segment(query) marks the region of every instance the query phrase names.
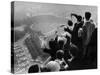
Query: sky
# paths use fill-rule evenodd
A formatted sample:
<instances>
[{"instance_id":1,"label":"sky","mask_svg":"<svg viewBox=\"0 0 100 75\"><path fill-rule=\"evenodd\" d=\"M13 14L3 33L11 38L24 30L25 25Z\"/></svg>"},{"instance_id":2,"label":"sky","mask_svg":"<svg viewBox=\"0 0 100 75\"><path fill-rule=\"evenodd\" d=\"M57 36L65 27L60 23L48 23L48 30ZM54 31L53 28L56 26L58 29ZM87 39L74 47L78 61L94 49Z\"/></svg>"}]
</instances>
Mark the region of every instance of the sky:
<instances>
[{"instance_id":1,"label":"sky","mask_svg":"<svg viewBox=\"0 0 100 75\"><path fill-rule=\"evenodd\" d=\"M84 14L86 11L90 11L92 15L92 18L97 25L97 7L95 6L90 6L76 5L60 4L44 3L31 2L15 1L14 6L14 18L15 22L19 22L20 20L20 25L24 24L23 23L23 22L21 24L21 21L25 20L24 22L27 23L25 22L27 19L27 22L31 22L29 21L30 19L28 18L31 18L32 22L33 23L28 23L33 25L33 29L36 29L37 31L37 29L43 32L47 32L53 29L54 29L54 27L60 24L67 24L67 20L70 19L71 19L70 14L72 13L76 13L80 15L84 16ZM74 17L72 20L75 21ZM49 18L50 17L52 18ZM53 25L54 24L56 25ZM54 26L51 26L52 25Z\"/></svg>"}]
</instances>

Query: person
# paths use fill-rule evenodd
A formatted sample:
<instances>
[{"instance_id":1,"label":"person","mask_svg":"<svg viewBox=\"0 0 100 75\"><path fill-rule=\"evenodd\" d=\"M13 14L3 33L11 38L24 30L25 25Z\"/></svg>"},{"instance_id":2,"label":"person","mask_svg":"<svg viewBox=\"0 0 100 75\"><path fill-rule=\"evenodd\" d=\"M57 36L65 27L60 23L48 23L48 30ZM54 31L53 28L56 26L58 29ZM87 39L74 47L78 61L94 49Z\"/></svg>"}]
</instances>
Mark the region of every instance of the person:
<instances>
[{"instance_id":1,"label":"person","mask_svg":"<svg viewBox=\"0 0 100 75\"><path fill-rule=\"evenodd\" d=\"M60 71L63 71L67 69L68 68L68 64L65 62L64 57L64 51L62 50L58 50L56 53L56 57L55 61L59 63L60 65Z\"/></svg>"},{"instance_id":2,"label":"person","mask_svg":"<svg viewBox=\"0 0 100 75\"><path fill-rule=\"evenodd\" d=\"M58 71L65 70L68 66L65 62L63 58L64 52L63 50L58 50L55 55L56 55L56 59L54 60L50 60L51 58L51 56L42 64L41 69L42 72L51 72Z\"/></svg>"},{"instance_id":3,"label":"person","mask_svg":"<svg viewBox=\"0 0 100 75\"><path fill-rule=\"evenodd\" d=\"M73 25L73 22L70 20L68 20L68 24L66 25L69 25L64 27L64 31L66 31L70 33L72 36L72 29L71 29Z\"/></svg>"},{"instance_id":4,"label":"person","mask_svg":"<svg viewBox=\"0 0 100 75\"><path fill-rule=\"evenodd\" d=\"M81 27L82 29L82 27L84 23L84 22L81 15L73 14L71 14L71 16L75 16L77 20L77 21L74 25L73 31L72 34L72 40L71 38L72 43L76 45L79 49L80 51L82 47L82 38L78 36L78 32Z\"/></svg>"},{"instance_id":5,"label":"person","mask_svg":"<svg viewBox=\"0 0 100 75\"><path fill-rule=\"evenodd\" d=\"M59 49L63 49L65 44L66 44L66 41L68 45L69 44L71 40L71 38L72 32L71 27L73 24L74 23L70 20L68 20L68 25L66 25L68 26L64 25L59 26L64 28L63 29L61 33L60 34L60 35L56 33L56 38L55 39L57 42L59 46Z\"/></svg>"},{"instance_id":6,"label":"person","mask_svg":"<svg viewBox=\"0 0 100 75\"><path fill-rule=\"evenodd\" d=\"M62 35L57 35L55 39L57 43L58 49L59 51L59 49L63 49L64 47L65 42L66 44L67 39Z\"/></svg>"},{"instance_id":7,"label":"person","mask_svg":"<svg viewBox=\"0 0 100 75\"><path fill-rule=\"evenodd\" d=\"M68 26L64 26L64 33L61 35L63 36L67 39L66 44L69 45L70 45L72 34L72 30L70 28L73 24L74 23L70 20L68 20Z\"/></svg>"},{"instance_id":8,"label":"person","mask_svg":"<svg viewBox=\"0 0 100 75\"><path fill-rule=\"evenodd\" d=\"M70 20L68 20L68 27L69 25L68 29L67 26L65 29L64 27L65 37L67 40L66 44L64 45L64 49L65 55L64 53L64 58L67 63L71 62L74 58L76 58L78 51L78 49L76 45L72 43L71 39L72 37L72 32L74 31L70 30L70 28L69 27L71 27L72 25L73 27L73 22Z\"/></svg>"},{"instance_id":9,"label":"person","mask_svg":"<svg viewBox=\"0 0 100 75\"><path fill-rule=\"evenodd\" d=\"M59 31L58 34L56 32L56 36L55 40L57 41L59 48L58 47L59 50L64 48L64 44L67 42L70 42L71 35L71 31L69 27L72 26L72 24L73 24L71 20L68 20L68 23L70 26L62 25L59 27L63 27L62 31L59 35Z\"/></svg>"},{"instance_id":10,"label":"person","mask_svg":"<svg viewBox=\"0 0 100 75\"><path fill-rule=\"evenodd\" d=\"M46 67L46 64L51 61L51 56L49 56L40 66L41 73L42 72L50 72L51 70L50 69Z\"/></svg>"},{"instance_id":11,"label":"person","mask_svg":"<svg viewBox=\"0 0 100 75\"><path fill-rule=\"evenodd\" d=\"M39 72L39 68L38 64L34 64L36 65L31 65L28 70L28 73L38 73Z\"/></svg>"},{"instance_id":12,"label":"person","mask_svg":"<svg viewBox=\"0 0 100 75\"><path fill-rule=\"evenodd\" d=\"M82 28L82 27L84 23L83 19L81 15L79 15L72 13L71 16L74 16L77 20L77 22L75 23L73 28L71 41L78 49L78 53L77 57L79 57L81 59L83 52L83 45L82 41L83 43L82 39L81 34L80 35Z\"/></svg>"},{"instance_id":13,"label":"person","mask_svg":"<svg viewBox=\"0 0 100 75\"><path fill-rule=\"evenodd\" d=\"M95 29L95 25L93 21L92 19L91 21L91 13L89 12L85 12L85 17L86 21L83 26L82 29L83 27L83 32L82 37L83 41L84 51L83 55L85 56L89 55L86 53L88 52L87 47L87 46L89 43L91 39L92 34Z\"/></svg>"}]
</instances>

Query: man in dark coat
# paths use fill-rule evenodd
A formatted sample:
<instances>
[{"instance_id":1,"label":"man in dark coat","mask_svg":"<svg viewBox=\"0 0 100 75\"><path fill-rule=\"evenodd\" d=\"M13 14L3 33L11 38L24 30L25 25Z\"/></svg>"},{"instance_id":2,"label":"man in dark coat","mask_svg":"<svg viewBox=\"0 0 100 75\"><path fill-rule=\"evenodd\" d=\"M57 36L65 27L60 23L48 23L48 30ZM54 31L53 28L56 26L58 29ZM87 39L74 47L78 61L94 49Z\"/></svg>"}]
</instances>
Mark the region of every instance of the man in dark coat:
<instances>
[{"instance_id":1,"label":"man in dark coat","mask_svg":"<svg viewBox=\"0 0 100 75\"><path fill-rule=\"evenodd\" d=\"M82 26L83 30L82 39L83 37L82 41L83 40L84 51L83 55L86 56L87 56L87 51L88 53L87 47L91 39L92 33L93 33L95 29L95 25L91 19L90 20L91 16L91 13L90 12L86 12L85 15L86 23L85 21L83 28Z\"/></svg>"},{"instance_id":2,"label":"man in dark coat","mask_svg":"<svg viewBox=\"0 0 100 75\"><path fill-rule=\"evenodd\" d=\"M78 47L79 51L79 57L81 58L83 51L83 42L82 44L83 40L82 42L82 37L79 37L79 33L78 33L80 29L80 27L81 29L84 23L82 16L75 14L71 14L71 16L75 16L77 20L77 21L74 25L73 31L72 34L72 40L71 38L72 43L76 45Z\"/></svg>"},{"instance_id":3,"label":"man in dark coat","mask_svg":"<svg viewBox=\"0 0 100 75\"><path fill-rule=\"evenodd\" d=\"M72 34L72 40L71 40L73 44L75 44L80 50L82 47L82 38L80 37L78 37L78 32L79 28L82 28L84 22L82 21L82 17L80 15L72 14L71 15L76 17L77 21L74 25L73 31Z\"/></svg>"}]
</instances>

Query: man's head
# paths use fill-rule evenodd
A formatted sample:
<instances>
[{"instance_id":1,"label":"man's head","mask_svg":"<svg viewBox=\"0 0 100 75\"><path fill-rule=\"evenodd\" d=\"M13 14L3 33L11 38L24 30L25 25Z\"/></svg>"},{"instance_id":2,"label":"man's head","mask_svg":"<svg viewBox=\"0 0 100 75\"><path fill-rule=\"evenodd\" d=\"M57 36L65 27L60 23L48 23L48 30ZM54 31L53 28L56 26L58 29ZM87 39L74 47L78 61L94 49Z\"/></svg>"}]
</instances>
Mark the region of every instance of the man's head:
<instances>
[{"instance_id":1,"label":"man's head","mask_svg":"<svg viewBox=\"0 0 100 75\"><path fill-rule=\"evenodd\" d=\"M62 59L64 55L64 51L63 50L59 50L56 52L56 56L58 59Z\"/></svg>"},{"instance_id":2,"label":"man's head","mask_svg":"<svg viewBox=\"0 0 100 75\"><path fill-rule=\"evenodd\" d=\"M71 26L73 25L73 22L70 20L68 20L68 25Z\"/></svg>"},{"instance_id":3,"label":"man's head","mask_svg":"<svg viewBox=\"0 0 100 75\"><path fill-rule=\"evenodd\" d=\"M85 16L86 20L89 20L91 16L91 13L89 12L85 12Z\"/></svg>"},{"instance_id":4,"label":"man's head","mask_svg":"<svg viewBox=\"0 0 100 75\"><path fill-rule=\"evenodd\" d=\"M28 73L35 73L39 72L39 67L36 63L35 65L33 65L29 68Z\"/></svg>"},{"instance_id":5,"label":"man's head","mask_svg":"<svg viewBox=\"0 0 100 75\"><path fill-rule=\"evenodd\" d=\"M80 16L77 16L77 21L80 22L82 21L82 16L78 15Z\"/></svg>"},{"instance_id":6,"label":"man's head","mask_svg":"<svg viewBox=\"0 0 100 75\"><path fill-rule=\"evenodd\" d=\"M82 16L80 15L78 15L74 13L73 14L72 12L71 17L74 16L77 20L78 22L82 21Z\"/></svg>"},{"instance_id":7,"label":"man's head","mask_svg":"<svg viewBox=\"0 0 100 75\"><path fill-rule=\"evenodd\" d=\"M46 68L50 70L52 72L61 70L60 69L60 65L55 61L51 61L46 64Z\"/></svg>"}]
</instances>

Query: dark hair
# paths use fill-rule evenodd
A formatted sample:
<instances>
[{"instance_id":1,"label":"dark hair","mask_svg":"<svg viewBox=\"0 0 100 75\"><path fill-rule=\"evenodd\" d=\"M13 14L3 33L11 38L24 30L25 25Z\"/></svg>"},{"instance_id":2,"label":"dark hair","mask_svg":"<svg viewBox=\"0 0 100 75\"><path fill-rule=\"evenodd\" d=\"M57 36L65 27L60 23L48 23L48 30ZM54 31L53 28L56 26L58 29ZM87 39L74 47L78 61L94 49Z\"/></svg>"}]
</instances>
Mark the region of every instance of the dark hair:
<instances>
[{"instance_id":1,"label":"dark hair","mask_svg":"<svg viewBox=\"0 0 100 75\"><path fill-rule=\"evenodd\" d=\"M68 25L71 26L73 25L73 22L70 20L68 20Z\"/></svg>"},{"instance_id":2,"label":"dark hair","mask_svg":"<svg viewBox=\"0 0 100 75\"><path fill-rule=\"evenodd\" d=\"M59 50L56 52L56 56L58 59L62 59L64 55L64 51L63 50Z\"/></svg>"},{"instance_id":3,"label":"dark hair","mask_svg":"<svg viewBox=\"0 0 100 75\"><path fill-rule=\"evenodd\" d=\"M29 67L31 68L28 69L28 73L35 73L39 72L39 66L36 64Z\"/></svg>"},{"instance_id":4,"label":"dark hair","mask_svg":"<svg viewBox=\"0 0 100 75\"><path fill-rule=\"evenodd\" d=\"M91 16L91 13L89 12L85 12L85 16L86 20L89 20Z\"/></svg>"},{"instance_id":5,"label":"dark hair","mask_svg":"<svg viewBox=\"0 0 100 75\"><path fill-rule=\"evenodd\" d=\"M82 16L78 15L80 16L77 16L77 21L80 21L78 22L82 21Z\"/></svg>"}]
</instances>

